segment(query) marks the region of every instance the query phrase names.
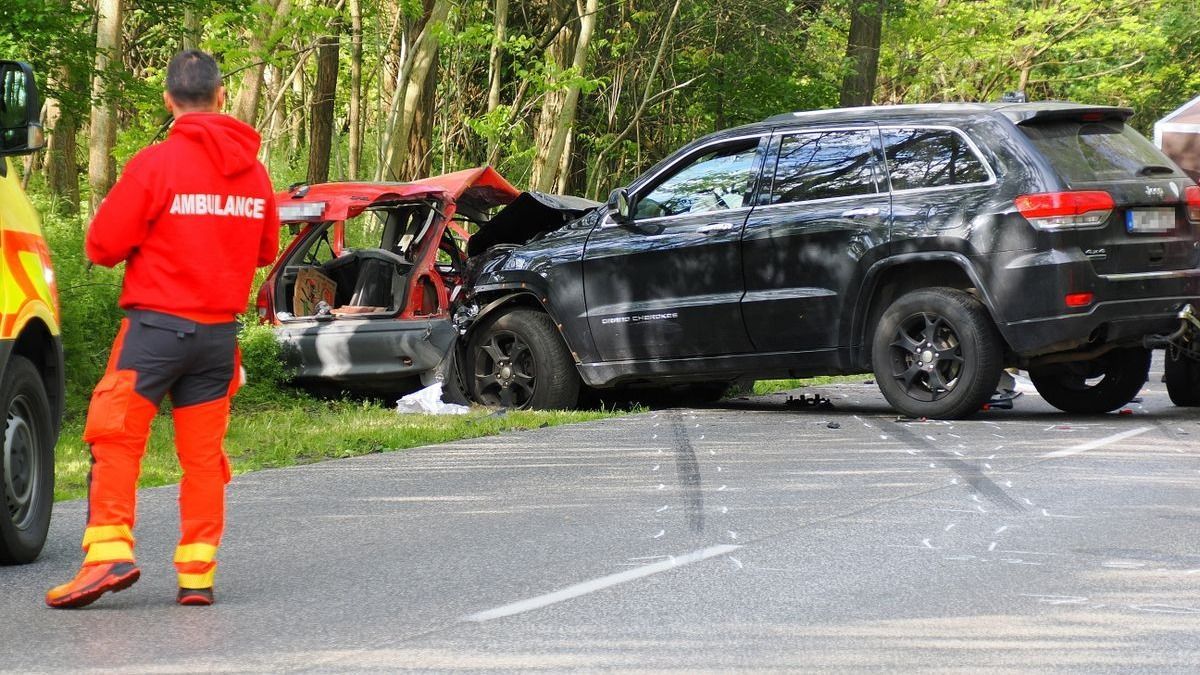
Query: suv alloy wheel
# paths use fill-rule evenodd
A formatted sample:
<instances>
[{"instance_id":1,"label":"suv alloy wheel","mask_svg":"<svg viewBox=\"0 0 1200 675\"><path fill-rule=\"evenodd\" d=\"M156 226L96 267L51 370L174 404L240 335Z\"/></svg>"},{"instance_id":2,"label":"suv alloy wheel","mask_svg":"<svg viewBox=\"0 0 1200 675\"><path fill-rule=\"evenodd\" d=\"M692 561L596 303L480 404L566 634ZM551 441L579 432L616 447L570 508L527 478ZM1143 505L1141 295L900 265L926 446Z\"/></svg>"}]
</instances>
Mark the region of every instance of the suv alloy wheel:
<instances>
[{"instance_id":1,"label":"suv alloy wheel","mask_svg":"<svg viewBox=\"0 0 1200 675\"><path fill-rule=\"evenodd\" d=\"M986 310L978 300L965 292L949 288L930 288L911 292L900 297L884 312L873 340L872 360L877 383L885 397L898 411L907 416L947 419L963 418L979 410L992 394L1000 378L1002 343Z\"/></svg>"},{"instance_id":2,"label":"suv alloy wheel","mask_svg":"<svg viewBox=\"0 0 1200 675\"><path fill-rule=\"evenodd\" d=\"M521 307L502 313L473 331L468 347L467 382L472 398L486 405L518 409L571 409L579 400L580 380L573 361L551 318L542 311Z\"/></svg>"}]
</instances>

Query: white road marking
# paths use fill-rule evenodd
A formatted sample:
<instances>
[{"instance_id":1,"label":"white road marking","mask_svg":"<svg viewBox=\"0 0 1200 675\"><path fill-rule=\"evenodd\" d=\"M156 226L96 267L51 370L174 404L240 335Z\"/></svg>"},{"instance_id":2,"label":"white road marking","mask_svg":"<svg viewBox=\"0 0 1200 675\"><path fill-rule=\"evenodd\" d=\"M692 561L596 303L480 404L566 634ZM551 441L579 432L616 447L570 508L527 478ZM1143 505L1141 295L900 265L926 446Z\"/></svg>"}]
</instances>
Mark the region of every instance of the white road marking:
<instances>
[{"instance_id":1,"label":"white road marking","mask_svg":"<svg viewBox=\"0 0 1200 675\"><path fill-rule=\"evenodd\" d=\"M1042 455L1043 458L1059 458L1078 454L1099 448L1137 436L1152 430L1152 427L1146 426L1129 430L1091 441L1069 448L1055 451Z\"/></svg>"},{"instance_id":2,"label":"white road marking","mask_svg":"<svg viewBox=\"0 0 1200 675\"><path fill-rule=\"evenodd\" d=\"M460 620L470 622L484 622L534 610L569 600L625 583L697 562L724 555L739 549L742 546L726 544L709 547L680 556L572 585L550 593L519 601L465 616Z\"/></svg>"}]
</instances>

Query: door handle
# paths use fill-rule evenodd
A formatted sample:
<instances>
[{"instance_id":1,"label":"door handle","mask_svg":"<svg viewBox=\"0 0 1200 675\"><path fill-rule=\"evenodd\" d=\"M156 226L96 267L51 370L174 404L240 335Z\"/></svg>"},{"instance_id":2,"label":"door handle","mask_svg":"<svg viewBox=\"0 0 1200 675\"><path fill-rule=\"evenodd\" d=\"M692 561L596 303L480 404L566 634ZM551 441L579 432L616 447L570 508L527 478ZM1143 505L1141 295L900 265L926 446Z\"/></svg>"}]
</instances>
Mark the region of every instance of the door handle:
<instances>
[{"instance_id":1,"label":"door handle","mask_svg":"<svg viewBox=\"0 0 1200 675\"><path fill-rule=\"evenodd\" d=\"M713 234L721 232L727 232L734 229L734 225L731 223L714 223L699 227L697 231L704 234Z\"/></svg>"},{"instance_id":2,"label":"door handle","mask_svg":"<svg viewBox=\"0 0 1200 675\"><path fill-rule=\"evenodd\" d=\"M842 212L841 217L854 219L852 218L874 217L879 215L881 211L876 207L861 207L852 209Z\"/></svg>"}]
</instances>

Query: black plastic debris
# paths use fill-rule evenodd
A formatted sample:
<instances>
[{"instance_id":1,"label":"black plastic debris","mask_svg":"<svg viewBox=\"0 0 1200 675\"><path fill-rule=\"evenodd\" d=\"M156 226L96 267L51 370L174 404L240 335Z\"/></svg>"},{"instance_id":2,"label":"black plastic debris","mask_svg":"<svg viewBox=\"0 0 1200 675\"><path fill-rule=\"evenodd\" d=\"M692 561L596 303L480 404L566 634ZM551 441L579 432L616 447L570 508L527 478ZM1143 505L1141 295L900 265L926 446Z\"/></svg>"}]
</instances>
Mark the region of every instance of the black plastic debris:
<instances>
[{"instance_id":1,"label":"black plastic debris","mask_svg":"<svg viewBox=\"0 0 1200 675\"><path fill-rule=\"evenodd\" d=\"M840 423L836 422L829 422L826 426L830 429L840 429L841 427Z\"/></svg>"},{"instance_id":2,"label":"black plastic debris","mask_svg":"<svg viewBox=\"0 0 1200 675\"><path fill-rule=\"evenodd\" d=\"M798 397L794 397L789 395L784 405L789 408L804 408L827 409L832 409L834 406L829 398L818 394L808 395L802 394Z\"/></svg>"}]
</instances>

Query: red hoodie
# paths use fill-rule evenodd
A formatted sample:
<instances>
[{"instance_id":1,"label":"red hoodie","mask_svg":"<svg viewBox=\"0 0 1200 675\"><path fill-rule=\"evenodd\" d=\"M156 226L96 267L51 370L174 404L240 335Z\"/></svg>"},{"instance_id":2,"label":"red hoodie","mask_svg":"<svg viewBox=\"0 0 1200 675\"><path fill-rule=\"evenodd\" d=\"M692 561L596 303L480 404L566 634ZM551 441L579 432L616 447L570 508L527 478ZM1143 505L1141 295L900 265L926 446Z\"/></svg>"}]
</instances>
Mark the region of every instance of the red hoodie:
<instances>
[{"instance_id":1,"label":"red hoodie","mask_svg":"<svg viewBox=\"0 0 1200 675\"><path fill-rule=\"evenodd\" d=\"M126 309L144 309L214 321L227 319L246 310L255 267L273 263L278 251L279 221L270 178L256 158L261 139L253 128L229 116L215 113L190 113L177 118L167 139L136 154L93 218L85 242L89 260L110 268L123 261L127 263L119 305Z\"/></svg>"}]
</instances>

